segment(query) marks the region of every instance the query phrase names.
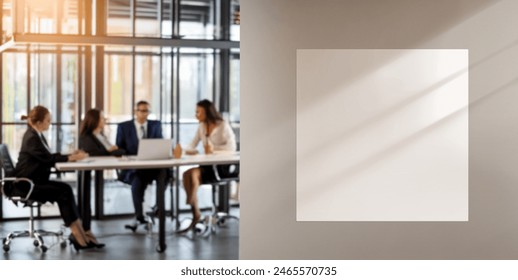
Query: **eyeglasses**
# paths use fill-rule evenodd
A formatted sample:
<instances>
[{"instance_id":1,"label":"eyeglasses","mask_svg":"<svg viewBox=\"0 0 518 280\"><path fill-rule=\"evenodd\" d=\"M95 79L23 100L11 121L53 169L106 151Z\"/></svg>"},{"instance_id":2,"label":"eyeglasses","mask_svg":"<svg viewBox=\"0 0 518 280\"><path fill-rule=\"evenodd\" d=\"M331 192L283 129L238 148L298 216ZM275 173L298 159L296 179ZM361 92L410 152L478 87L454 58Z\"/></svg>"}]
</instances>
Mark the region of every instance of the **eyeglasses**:
<instances>
[{"instance_id":1,"label":"eyeglasses","mask_svg":"<svg viewBox=\"0 0 518 280\"><path fill-rule=\"evenodd\" d=\"M137 109L138 112L146 113L150 113L151 111L146 109L142 110Z\"/></svg>"}]
</instances>

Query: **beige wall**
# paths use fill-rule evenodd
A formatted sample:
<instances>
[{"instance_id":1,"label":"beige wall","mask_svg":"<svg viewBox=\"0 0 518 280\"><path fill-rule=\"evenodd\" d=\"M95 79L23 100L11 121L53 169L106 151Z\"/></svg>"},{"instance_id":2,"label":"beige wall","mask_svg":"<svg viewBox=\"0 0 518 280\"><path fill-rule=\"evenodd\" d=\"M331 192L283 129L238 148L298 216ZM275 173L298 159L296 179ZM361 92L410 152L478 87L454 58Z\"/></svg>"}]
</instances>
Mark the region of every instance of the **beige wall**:
<instances>
[{"instance_id":1,"label":"beige wall","mask_svg":"<svg viewBox=\"0 0 518 280\"><path fill-rule=\"evenodd\" d=\"M509 259L518 259L518 168L518 16L518 1L450 0L341 0L337 1L289 0L241 0L242 21L241 32L242 177L241 184L240 259ZM296 222L296 121L296 49L387 49L469 49L470 72L469 142L469 222Z\"/></svg>"}]
</instances>

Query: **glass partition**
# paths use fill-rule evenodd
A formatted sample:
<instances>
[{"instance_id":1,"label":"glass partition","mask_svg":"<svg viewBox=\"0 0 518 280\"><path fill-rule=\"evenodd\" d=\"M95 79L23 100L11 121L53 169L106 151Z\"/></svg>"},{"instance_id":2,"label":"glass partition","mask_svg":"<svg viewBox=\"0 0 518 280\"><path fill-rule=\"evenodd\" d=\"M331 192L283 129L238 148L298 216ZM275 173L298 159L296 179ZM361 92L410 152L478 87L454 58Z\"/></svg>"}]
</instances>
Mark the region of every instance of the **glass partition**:
<instances>
[{"instance_id":1,"label":"glass partition","mask_svg":"<svg viewBox=\"0 0 518 280\"><path fill-rule=\"evenodd\" d=\"M132 36L133 32L132 28L131 9L131 0L108 0L107 11L107 23L106 21L107 30L106 31L107 35L116 36Z\"/></svg>"},{"instance_id":2,"label":"glass partition","mask_svg":"<svg viewBox=\"0 0 518 280\"><path fill-rule=\"evenodd\" d=\"M193 0L191 1L186 1L181 4L180 13L180 35L187 39L215 39L215 1L209 0Z\"/></svg>"},{"instance_id":3,"label":"glass partition","mask_svg":"<svg viewBox=\"0 0 518 280\"><path fill-rule=\"evenodd\" d=\"M3 72L2 83L2 111L3 113L2 118L3 122L15 122L20 121L20 117L27 114L28 101L27 98L27 54L23 53L4 53L2 63Z\"/></svg>"},{"instance_id":4,"label":"glass partition","mask_svg":"<svg viewBox=\"0 0 518 280\"><path fill-rule=\"evenodd\" d=\"M57 69L56 60L56 53L32 52L30 55L30 71L31 75L30 80L30 94L31 98L30 103L31 108L37 105L42 105L49 109L51 113L51 120L54 124L58 121L57 106L57 84L56 77L57 79L56 67Z\"/></svg>"},{"instance_id":5,"label":"glass partition","mask_svg":"<svg viewBox=\"0 0 518 280\"><path fill-rule=\"evenodd\" d=\"M109 116L111 122L119 122L131 119L133 114L132 94L132 73L133 61L131 55L125 55L105 54L105 78L104 80L105 84L104 88L105 92L104 98L105 108L104 110L107 116Z\"/></svg>"},{"instance_id":6,"label":"glass partition","mask_svg":"<svg viewBox=\"0 0 518 280\"><path fill-rule=\"evenodd\" d=\"M14 0L3 0L2 15L2 36L1 41L2 43L6 41L13 33L13 1L16 1Z\"/></svg>"},{"instance_id":7,"label":"glass partition","mask_svg":"<svg viewBox=\"0 0 518 280\"><path fill-rule=\"evenodd\" d=\"M136 0L135 21L135 35L143 37L161 37L160 30L160 6L161 0Z\"/></svg>"},{"instance_id":8,"label":"glass partition","mask_svg":"<svg viewBox=\"0 0 518 280\"><path fill-rule=\"evenodd\" d=\"M25 22L24 31L29 33L50 34L79 34L79 23L78 12L80 7L79 4L79 0L44 1L36 0L26 0L24 1L15 1L15 11L26 15L28 20Z\"/></svg>"},{"instance_id":9,"label":"glass partition","mask_svg":"<svg viewBox=\"0 0 518 280\"><path fill-rule=\"evenodd\" d=\"M230 104L229 108L230 120L232 122L240 122L240 54L239 50L232 50L230 58L230 77L229 104Z\"/></svg>"}]
</instances>

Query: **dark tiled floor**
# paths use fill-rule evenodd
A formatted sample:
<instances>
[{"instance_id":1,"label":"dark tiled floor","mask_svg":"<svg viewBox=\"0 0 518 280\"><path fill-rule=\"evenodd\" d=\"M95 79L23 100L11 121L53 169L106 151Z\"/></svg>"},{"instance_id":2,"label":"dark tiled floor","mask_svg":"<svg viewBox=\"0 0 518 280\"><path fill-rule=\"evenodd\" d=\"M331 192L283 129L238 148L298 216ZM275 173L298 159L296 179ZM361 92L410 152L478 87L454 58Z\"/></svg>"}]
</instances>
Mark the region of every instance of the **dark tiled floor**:
<instances>
[{"instance_id":1,"label":"dark tiled floor","mask_svg":"<svg viewBox=\"0 0 518 280\"><path fill-rule=\"evenodd\" d=\"M162 253L156 253L155 248L158 241L157 226L153 228L153 233L149 234L143 229L134 233L124 229L124 224L128 223L131 219L111 219L113 220L92 221L92 229L97 235L99 240L107 244L106 248L100 249L93 249L76 252L70 245L61 249L57 237L46 237L45 242L49 249L44 255L32 245L32 239L26 238L15 239L12 243L9 253L0 252L0 260L8 259L25 260L41 259L58 260L115 260L157 260L166 259L173 260L177 259L188 260L219 260L238 259L238 244L239 222L232 220L226 221L226 227L216 229L217 233L213 235L193 237L192 233L181 235L174 234L174 223L168 218L166 237L167 249ZM0 237L4 237L12 230L27 228L27 222L18 221L0 222ZM42 227L47 230L59 230L61 223L61 219L52 219L36 221L36 228ZM233 209L232 214L239 215L239 209ZM70 233L67 229L66 236Z\"/></svg>"}]
</instances>

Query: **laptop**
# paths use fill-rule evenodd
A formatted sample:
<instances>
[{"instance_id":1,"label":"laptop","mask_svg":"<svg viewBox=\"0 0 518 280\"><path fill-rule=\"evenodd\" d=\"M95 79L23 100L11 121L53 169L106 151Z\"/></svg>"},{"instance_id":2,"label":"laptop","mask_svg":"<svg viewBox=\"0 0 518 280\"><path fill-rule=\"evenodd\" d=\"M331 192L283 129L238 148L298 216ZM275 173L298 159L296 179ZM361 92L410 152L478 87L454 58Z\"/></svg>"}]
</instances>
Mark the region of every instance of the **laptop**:
<instances>
[{"instance_id":1,"label":"laptop","mask_svg":"<svg viewBox=\"0 0 518 280\"><path fill-rule=\"evenodd\" d=\"M138 153L135 159L138 160L157 160L168 159L172 158L172 139L141 139L139 142Z\"/></svg>"}]
</instances>

